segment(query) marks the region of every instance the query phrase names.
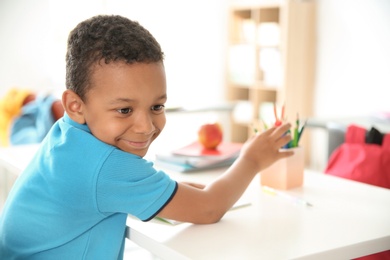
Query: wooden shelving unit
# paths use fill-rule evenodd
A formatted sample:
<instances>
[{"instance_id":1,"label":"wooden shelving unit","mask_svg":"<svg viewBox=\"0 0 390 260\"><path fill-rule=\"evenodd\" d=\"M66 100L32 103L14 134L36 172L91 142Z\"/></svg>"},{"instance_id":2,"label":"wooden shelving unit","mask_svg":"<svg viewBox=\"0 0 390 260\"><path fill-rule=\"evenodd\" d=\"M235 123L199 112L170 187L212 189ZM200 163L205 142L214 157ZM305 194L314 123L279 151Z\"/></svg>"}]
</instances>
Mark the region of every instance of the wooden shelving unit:
<instances>
[{"instance_id":1,"label":"wooden shelving unit","mask_svg":"<svg viewBox=\"0 0 390 260\"><path fill-rule=\"evenodd\" d=\"M247 104L249 116L242 112L235 115L232 121L232 140L241 142L246 140L253 131L253 125L259 125L259 121L270 116L267 112L269 107L275 102L279 108L285 103L287 120L295 123L297 112L302 119L312 116L313 86L314 82L315 24L315 0L287 0L280 1L232 1L229 12L229 39L227 73L227 97L228 101L242 102ZM242 115L246 120L236 119Z\"/></svg>"}]
</instances>

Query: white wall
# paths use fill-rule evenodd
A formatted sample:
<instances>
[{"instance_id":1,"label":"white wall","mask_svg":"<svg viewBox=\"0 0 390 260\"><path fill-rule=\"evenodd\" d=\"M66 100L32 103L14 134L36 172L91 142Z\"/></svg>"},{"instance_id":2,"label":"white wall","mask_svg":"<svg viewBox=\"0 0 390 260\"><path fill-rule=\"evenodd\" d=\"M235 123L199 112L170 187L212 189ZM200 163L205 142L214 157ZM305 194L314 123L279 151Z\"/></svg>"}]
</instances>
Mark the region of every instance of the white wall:
<instances>
[{"instance_id":1,"label":"white wall","mask_svg":"<svg viewBox=\"0 0 390 260\"><path fill-rule=\"evenodd\" d=\"M315 114L324 117L335 117L369 115L374 112L383 111L390 111L390 1L386 0L318 0L317 51L316 78Z\"/></svg>"},{"instance_id":2,"label":"white wall","mask_svg":"<svg viewBox=\"0 0 390 260\"><path fill-rule=\"evenodd\" d=\"M383 111L390 111L390 6L390 1L386 0L317 0L317 53L314 107L314 115L321 118L338 118L368 116ZM327 164L328 156L327 152L328 136L325 131L312 129L311 158L311 167L320 170L324 170Z\"/></svg>"},{"instance_id":3,"label":"white wall","mask_svg":"<svg viewBox=\"0 0 390 260\"><path fill-rule=\"evenodd\" d=\"M64 89L64 58L68 32L81 20L99 13L115 13L124 15L138 21L151 31L161 44L166 55L166 62L170 101L175 104L180 103L198 105L223 100L223 95L227 22L227 1L221 0L207 1L153 0L135 1L113 0L68 0L1 0L0 8L0 96L11 86L19 86L37 89ZM390 0L317 0L318 7L317 36L317 49L315 114L319 116L345 116L366 114L380 110L390 110L389 100L390 88Z\"/></svg>"},{"instance_id":4,"label":"white wall","mask_svg":"<svg viewBox=\"0 0 390 260\"><path fill-rule=\"evenodd\" d=\"M227 6L224 0L211 1L205 0L192 1L168 0L163 1L157 0L129 1L119 0L33 0L0 0L0 34L2 39L0 43L0 96L10 87L15 86L36 89L64 89L66 40L69 32L77 23L91 16L102 13L123 15L138 21L150 31L160 43L166 56L165 62L167 75L169 100L172 105L191 105L210 104L223 99L224 63L225 57Z\"/></svg>"}]
</instances>

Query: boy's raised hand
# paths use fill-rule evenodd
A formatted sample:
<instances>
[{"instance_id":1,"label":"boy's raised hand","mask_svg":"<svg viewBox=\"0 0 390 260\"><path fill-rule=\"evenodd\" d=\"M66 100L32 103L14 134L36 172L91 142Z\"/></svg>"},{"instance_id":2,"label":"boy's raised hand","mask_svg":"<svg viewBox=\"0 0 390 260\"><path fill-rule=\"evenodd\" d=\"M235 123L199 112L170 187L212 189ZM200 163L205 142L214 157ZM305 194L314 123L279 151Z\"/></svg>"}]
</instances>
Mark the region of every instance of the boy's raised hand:
<instances>
[{"instance_id":1,"label":"boy's raised hand","mask_svg":"<svg viewBox=\"0 0 390 260\"><path fill-rule=\"evenodd\" d=\"M272 164L279 159L287 157L293 155L293 150L285 150L281 151L280 148L287 144L291 139L291 135L287 132L291 125L290 123L286 123L279 126L275 126L268 129L263 132L258 133L249 139L244 145L241 152L240 157L241 160L245 160L247 163L254 164L256 168L256 171L260 171L266 168Z\"/></svg>"},{"instance_id":2,"label":"boy's raised hand","mask_svg":"<svg viewBox=\"0 0 390 260\"><path fill-rule=\"evenodd\" d=\"M185 183L179 183L177 191L175 195L172 199L162 210L158 216L185 222L189 222L201 224L214 223L218 221L234 204L240 197L258 172L269 166L277 160L291 155L294 153L290 150L282 151L279 149L291 140L291 136L286 131L292 126L288 123L277 127L273 127L263 132L252 137L245 143L237 160L221 175L214 181L205 186Z\"/></svg>"}]
</instances>

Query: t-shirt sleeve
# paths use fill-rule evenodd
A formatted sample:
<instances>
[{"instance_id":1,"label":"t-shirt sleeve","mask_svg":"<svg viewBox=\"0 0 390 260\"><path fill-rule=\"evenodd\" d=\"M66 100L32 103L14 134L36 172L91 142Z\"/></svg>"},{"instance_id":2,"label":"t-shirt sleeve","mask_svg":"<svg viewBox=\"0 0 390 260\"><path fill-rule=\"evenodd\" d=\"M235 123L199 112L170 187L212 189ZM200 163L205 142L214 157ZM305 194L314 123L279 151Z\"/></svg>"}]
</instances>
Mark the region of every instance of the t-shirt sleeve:
<instances>
[{"instance_id":1,"label":"t-shirt sleeve","mask_svg":"<svg viewBox=\"0 0 390 260\"><path fill-rule=\"evenodd\" d=\"M105 214L110 214L118 212L130 214L144 221L150 220L172 199L177 189L177 183L162 171L158 171L153 167L153 163L146 160L138 156L127 153L120 150L114 150L102 165L100 172L97 178L96 194L98 210Z\"/></svg>"}]
</instances>

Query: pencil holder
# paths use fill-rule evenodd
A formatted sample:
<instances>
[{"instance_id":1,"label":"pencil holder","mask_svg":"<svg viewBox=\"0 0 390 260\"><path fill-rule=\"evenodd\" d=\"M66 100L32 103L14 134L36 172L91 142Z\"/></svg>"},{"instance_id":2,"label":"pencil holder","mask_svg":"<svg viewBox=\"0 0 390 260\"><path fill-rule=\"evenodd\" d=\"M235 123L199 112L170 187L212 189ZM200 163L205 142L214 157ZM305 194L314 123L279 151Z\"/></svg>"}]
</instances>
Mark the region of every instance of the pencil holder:
<instances>
[{"instance_id":1,"label":"pencil holder","mask_svg":"<svg viewBox=\"0 0 390 260\"><path fill-rule=\"evenodd\" d=\"M281 189L285 190L297 187L302 186L303 182L304 172L304 151L303 147L298 147L294 148L288 148L294 150L294 155L286 158L281 159L277 161L269 167L264 170L260 172L260 177L261 185L271 187L277 189Z\"/></svg>"}]
</instances>

